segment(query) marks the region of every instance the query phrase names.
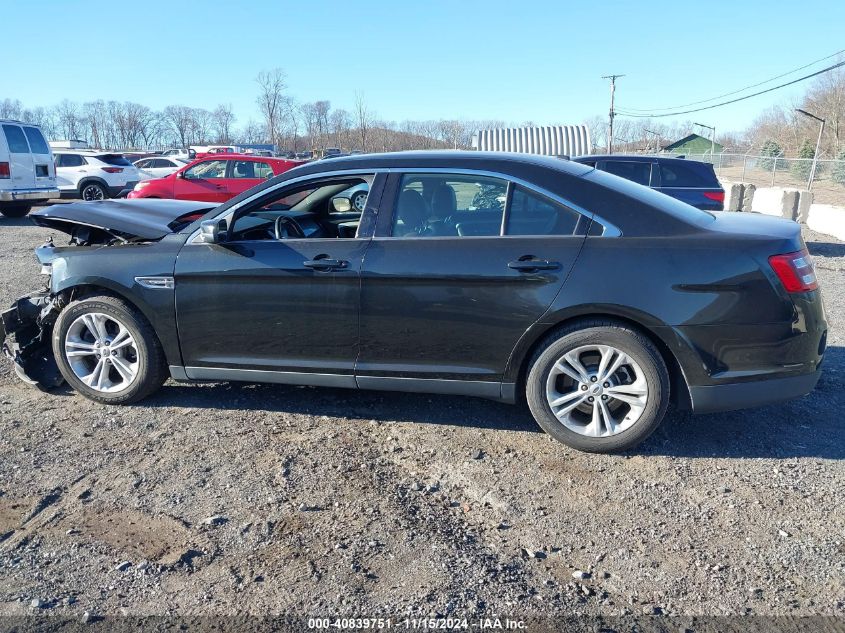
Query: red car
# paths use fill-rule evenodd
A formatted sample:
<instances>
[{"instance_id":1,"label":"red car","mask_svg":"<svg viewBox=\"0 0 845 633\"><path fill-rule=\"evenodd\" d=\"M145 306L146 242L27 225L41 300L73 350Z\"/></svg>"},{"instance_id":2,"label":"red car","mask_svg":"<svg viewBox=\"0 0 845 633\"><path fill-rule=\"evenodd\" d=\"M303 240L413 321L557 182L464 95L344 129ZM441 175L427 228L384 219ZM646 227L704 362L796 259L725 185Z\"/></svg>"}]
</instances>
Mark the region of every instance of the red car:
<instances>
[{"instance_id":1,"label":"red car","mask_svg":"<svg viewBox=\"0 0 845 633\"><path fill-rule=\"evenodd\" d=\"M215 202L223 202L253 187L302 163L303 161L241 155L226 154L206 158L192 162L167 177L139 182L127 198L163 198Z\"/></svg>"}]
</instances>

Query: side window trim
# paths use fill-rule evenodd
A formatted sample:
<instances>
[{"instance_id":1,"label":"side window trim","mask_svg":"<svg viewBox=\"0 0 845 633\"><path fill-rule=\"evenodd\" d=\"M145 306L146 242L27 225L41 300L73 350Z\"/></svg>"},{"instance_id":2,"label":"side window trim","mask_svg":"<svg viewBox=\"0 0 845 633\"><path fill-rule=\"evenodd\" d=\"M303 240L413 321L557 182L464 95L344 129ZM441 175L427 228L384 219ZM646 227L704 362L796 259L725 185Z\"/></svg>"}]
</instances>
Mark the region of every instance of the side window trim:
<instances>
[{"instance_id":1,"label":"side window trim","mask_svg":"<svg viewBox=\"0 0 845 633\"><path fill-rule=\"evenodd\" d=\"M389 210L379 214L374 239L403 239L390 236L401 177L407 173L418 174L426 173L437 174L471 175L498 178L508 182L508 196L503 216L509 214L513 185L519 185L530 191L548 198L582 216L588 221L586 225L598 224L602 230L596 237L621 237L622 233L620 229L600 216L561 196L513 175L484 170L455 168L405 167L385 170L391 173L385 187L380 208ZM430 237L425 239L467 239L444 236L440 237ZM500 231L500 236L487 236L484 240L493 237L509 237ZM580 230L576 228L576 235L580 235ZM584 224L579 221L578 227Z\"/></svg>"},{"instance_id":2,"label":"side window trim","mask_svg":"<svg viewBox=\"0 0 845 633\"><path fill-rule=\"evenodd\" d=\"M212 218L206 218L226 222L227 227L231 227L234 220L243 214L244 208L276 196L282 189L292 186L299 186L345 176L370 176L372 181L365 209L361 217L361 226L355 238L341 238L342 239L371 239L378 215L378 211L390 170L380 168L365 170L336 171L310 174L282 181L273 186L268 187L233 205ZM185 242L185 246L202 244L196 240L200 233L200 229L196 228ZM335 240L339 238L304 238L313 241L322 239Z\"/></svg>"},{"instance_id":3,"label":"side window trim","mask_svg":"<svg viewBox=\"0 0 845 633\"><path fill-rule=\"evenodd\" d=\"M535 187L528 186L520 182L519 184L513 183L509 183L508 197L506 211L506 215L509 219L511 211L510 208L512 201L513 193L517 186L527 191L547 200L557 206L561 207L576 216L575 226L571 234L548 234L524 235L516 234L512 235L507 233L507 222L503 223L502 237L509 237L530 238L534 237L543 238L559 238L582 237L586 235L586 231L590 224L593 218L592 214L588 214L576 208L572 204L563 202L560 198L550 195L550 193Z\"/></svg>"},{"instance_id":4,"label":"side window trim","mask_svg":"<svg viewBox=\"0 0 845 633\"><path fill-rule=\"evenodd\" d=\"M506 194L506 198L500 230L499 236L506 236L507 232L507 228L510 216L513 194L516 186L512 180L508 180Z\"/></svg>"}]
</instances>

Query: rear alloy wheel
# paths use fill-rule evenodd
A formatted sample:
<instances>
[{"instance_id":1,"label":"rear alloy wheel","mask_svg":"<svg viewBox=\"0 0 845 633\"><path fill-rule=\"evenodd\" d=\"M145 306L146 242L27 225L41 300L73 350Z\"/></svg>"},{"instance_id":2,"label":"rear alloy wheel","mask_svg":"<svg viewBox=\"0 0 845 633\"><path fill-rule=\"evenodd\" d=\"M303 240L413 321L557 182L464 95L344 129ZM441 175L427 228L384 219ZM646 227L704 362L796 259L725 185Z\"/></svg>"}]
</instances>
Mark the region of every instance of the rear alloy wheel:
<instances>
[{"instance_id":1,"label":"rear alloy wheel","mask_svg":"<svg viewBox=\"0 0 845 633\"><path fill-rule=\"evenodd\" d=\"M73 388L84 396L101 403L124 404L142 399L160 387L166 377L164 356L157 338L148 322L134 307L119 299L109 296L87 297L72 303L60 313L53 330L53 352L62 375Z\"/></svg>"},{"instance_id":2,"label":"rear alloy wheel","mask_svg":"<svg viewBox=\"0 0 845 633\"><path fill-rule=\"evenodd\" d=\"M31 209L32 205L24 204L10 204L0 206L0 213L6 217L17 218L23 217L27 215Z\"/></svg>"},{"instance_id":3,"label":"rear alloy wheel","mask_svg":"<svg viewBox=\"0 0 845 633\"><path fill-rule=\"evenodd\" d=\"M612 452L632 448L648 437L660 424L666 412L669 396L669 376L663 359L651 341L635 330L609 322L587 322L579 327L569 328L547 339L533 358L526 384L526 396L533 415L543 429L558 440L576 449L591 452Z\"/></svg>"},{"instance_id":4,"label":"rear alloy wheel","mask_svg":"<svg viewBox=\"0 0 845 633\"><path fill-rule=\"evenodd\" d=\"M86 201L92 201L103 200L109 197L104 186L96 182L88 182L83 184L80 190L80 198Z\"/></svg>"}]
</instances>

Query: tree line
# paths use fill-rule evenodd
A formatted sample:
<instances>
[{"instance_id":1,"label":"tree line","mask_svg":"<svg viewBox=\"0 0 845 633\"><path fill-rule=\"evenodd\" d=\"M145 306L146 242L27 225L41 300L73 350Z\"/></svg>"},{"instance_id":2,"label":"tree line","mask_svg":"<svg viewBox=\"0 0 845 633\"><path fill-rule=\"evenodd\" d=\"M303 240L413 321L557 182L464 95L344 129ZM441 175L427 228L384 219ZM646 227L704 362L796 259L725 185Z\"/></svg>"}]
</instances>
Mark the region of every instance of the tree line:
<instances>
[{"instance_id":1,"label":"tree line","mask_svg":"<svg viewBox=\"0 0 845 633\"><path fill-rule=\"evenodd\" d=\"M356 93L352 110L331 107L331 101L298 102L288 90L284 73L280 68L259 73L256 79L258 120L250 118L240 125L231 105L223 103L211 108L171 105L159 110L131 101L97 100L81 103L66 99L53 106L26 107L19 99L0 99L0 118L17 119L39 125L50 140L67 139L85 140L92 147L115 149L156 149L208 144L275 144L280 150L297 152L337 147L347 151L394 151L416 149L469 149L473 131L482 127L504 126L502 121L432 120L407 120L399 122L382 119L371 109L362 93Z\"/></svg>"},{"instance_id":2,"label":"tree line","mask_svg":"<svg viewBox=\"0 0 845 633\"><path fill-rule=\"evenodd\" d=\"M140 103L97 100L79 103L66 99L50 107L25 107L18 99L0 99L0 118L17 119L39 124L50 139L83 139L93 147L120 149L155 149L207 144L272 143L282 150L298 152L336 147L346 151L395 151L413 149L468 149L475 129L535 124L531 121L443 119L394 121L382 118L369 106L363 93L356 92L351 109L333 108L330 101L299 102L289 91L284 70L277 68L259 73L255 79L257 118L239 122L230 104L222 103L213 108L170 105L158 111ZM790 156L812 157L819 123L795 111L799 107L827 120L819 156L845 158L845 70L840 68L815 78L800 99L765 110L744 132L717 131L716 141L730 152ZM666 122L662 119L630 119L619 116L614 120L614 150L621 152L655 151L693 132L709 137L709 131L697 127L692 121ZM595 151L604 151L607 145L607 117L595 116L584 121L590 130ZM709 118L718 125L717 115Z\"/></svg>"}]
</instances>

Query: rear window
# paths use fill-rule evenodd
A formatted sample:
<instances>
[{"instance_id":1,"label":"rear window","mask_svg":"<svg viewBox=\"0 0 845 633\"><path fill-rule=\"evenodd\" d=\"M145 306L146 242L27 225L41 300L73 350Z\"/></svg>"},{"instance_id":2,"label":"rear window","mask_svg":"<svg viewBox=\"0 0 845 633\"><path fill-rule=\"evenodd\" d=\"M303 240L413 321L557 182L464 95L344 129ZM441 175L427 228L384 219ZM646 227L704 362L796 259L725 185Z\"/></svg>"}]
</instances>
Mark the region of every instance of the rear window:
<instances>
[{"instance_id":1,"label":"rear window","mask_svg":"<svg viewBox=\"0 0 845 633\"><path fill-rule=\"evenodd\" d=\"M720 187L712 165L708 163L683 163L679 161L670 164L664 163L660 164L661 187L690 187L694 188L713 187Z\"/></svg>"},{"instance_id":2,"label":"rear window","mask_svg":"<svg viewBox=\"0 0 845 633\"><path fill-rule=\"evenodd\" d=\"M650 188L636 187L628 181L612 178L602 171L596 170L583 177L659 210L685 222L700 226L706 225L716 218L711 214Z\"/></svg>"},{"instance_id":3,"label":"rear window","mask_svg":"<svg viewBox=\"0 0 845 633\"><path fill-rule=\"evenodd\" d=\"M23 129L33 154L50 154L50 149L41 132L39 129L29 126L25 126Z\"/></svg>"},{"instance_id":4,"label":"rear window","mask_svg":"<svg viewBox=\"0 0 845 633\"><path fill-rule=\"evenodd\" d=\"M609 160L605 161L603 169L608 172L639 184L649 186L651 174L651 163L642 161L621 161Z\"/></svg>"},{"instance_id":5,"label":"rear window","mask_svg":"<svg viewBox=\"0 0 845 633\"><path fill-rule=\"evenodd\" d=\"M25 136L22 130L19 126L15 125L4 124L2 127L5 135L10 153L30 153L30 149Z\"/></svg>"},{"instance_id":6,"label":"rear window","mask_svg":"<svg viewBox=\"0 0 845 633\"><path fill-rule=\"evenodd\" d=\"M132 166L132 164L127 158L120 154L104 154L95 156L95 158L110 165L125 167L128 166Z\"/></svg>"}]
</instances>

